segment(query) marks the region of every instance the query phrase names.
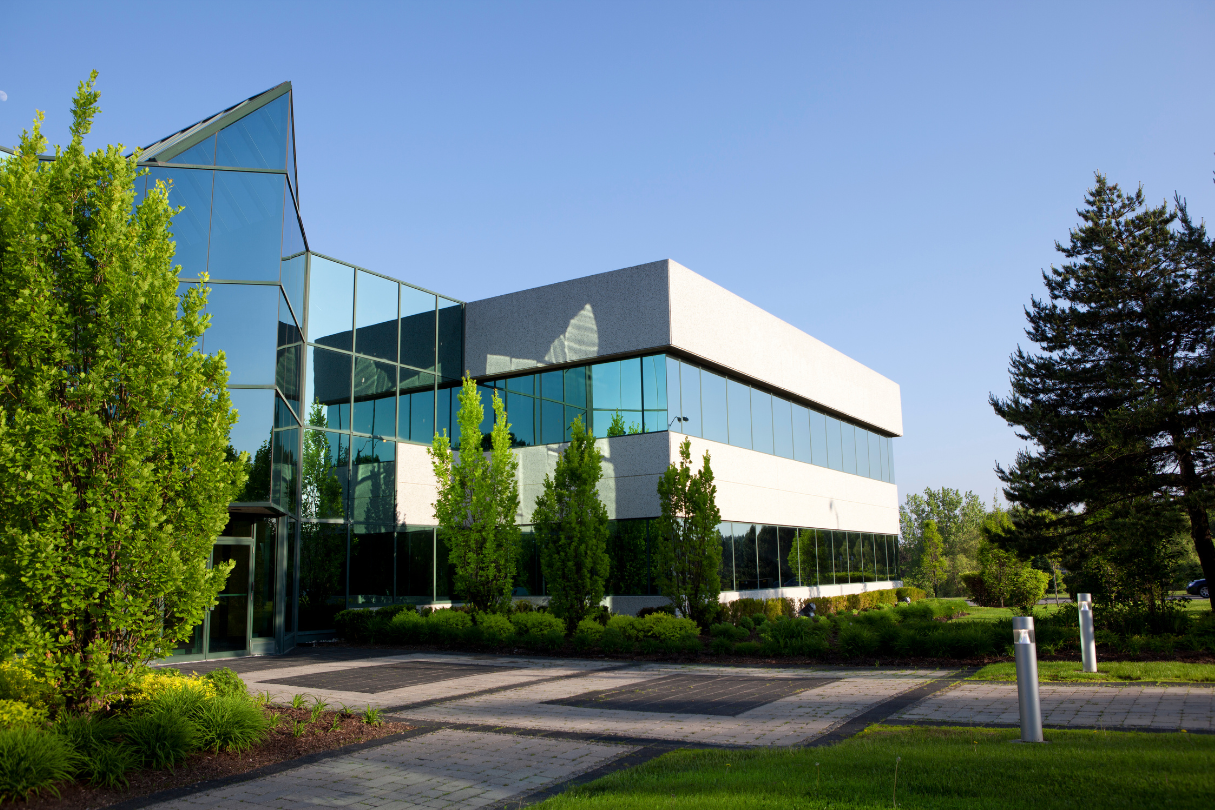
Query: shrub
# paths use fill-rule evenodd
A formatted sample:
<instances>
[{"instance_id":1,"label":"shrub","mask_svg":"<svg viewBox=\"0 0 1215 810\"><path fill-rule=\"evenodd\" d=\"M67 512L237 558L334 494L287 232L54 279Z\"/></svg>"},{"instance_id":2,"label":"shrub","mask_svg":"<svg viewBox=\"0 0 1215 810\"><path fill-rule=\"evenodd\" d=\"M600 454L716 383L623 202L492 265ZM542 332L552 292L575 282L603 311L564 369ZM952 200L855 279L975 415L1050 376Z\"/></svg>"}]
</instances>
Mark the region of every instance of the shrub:
<instances>
[{"instance_id":1,"label":"shrub","mask_svg":"<svg viewBox=\"0 0 1215 810\"><path fill-rule=\"evenodd\" d=\"M135 713L140 714L161 714L179 716L189 721L200 709L203 704L215 699L214 695L208 695L201 690L189 688L175 688L161 691L148 701L136 708Z\"/></svg>"},{"instance_id":2,"label":"shrub","mask_svg":"<svg viewBox=\"0 0 1215 810\"><path fill-rule=\"evenodd\" d=\"M96 747L89 753L83 756L78 771L93 784L102 787L115 788L129 784L125 774L139 765L137 753L126 746L114 743L105 743Z\"/></svg>"},{"instance_id":3,"label":"shrub","mask_svg":"<svg viewBox=\"0 0 1215 810\"><path fill-rule=\"evenodd\" d=\"M35 707L21 701L0 699L0 729L31 728L37 728L43 726L47 720L47 713L45 709L39 707Z\"/></svg>"},{"instance_id":4,"label":"shrub","mask_svg":"<svg viewBox=\"0 0 1215 810\"><path fill-rule=\"evenodd\" d=\"M555 649L563 643L565 634L565 623L560 618L548 613L543 613L537 612L517 614L512 616L510 620L520 638L521 643L527 646L548 649Z\"/></svg>"},{"instance_id":5,"label":"shrub","mask_svg":"<svg viewBox=\"0 0 1215 810\"><path fill-rule=\"evenodd\" d=\"M476 616L476 624L481 632L482 642L489 645L498 646L506 644L515 637L515 628L510 619L500 614L481 613Z\"/></svg>"},{"instance_id":6,"label":"shrub","mask_svg":"<svg viewBox=\"0 0 1215 810\"><path fill-rule=\"evenodd\" d=\"M216 695L216 688L213 682L195 675L187 677L174 669L161 669L148 671L132 680L126 691L127 696L137 705L146 704L165 691L173 691L186 690L198 693L200 699Z\"/></svg>"},{"instance_id":7,"label":"shrub","mask_svg":"<svg viewBox=\"0 0 1215 810\"><path fill-rule=\"evenodd\" d=\"M906 586L895 589L897 601L901 602L906 598L910 598L913 603L927 597L927 591L916 587Z\"/></svg>"},{"instance_id":8,"label":"shrub","mask_svg":"<svg viewBox=\"0 0 1215 810\"><path fill-rule=\"evenodd\" d=\"M749 631L743 628L734 626L726 623L711 625L710 631L710 635L716 638L723 638L729 641L740 641L746 639L749 635Z\"/></svg>"},{"instance_id":9,"label":"shrub","mask_svg":"<svg viewBox=\"0 0 1215 810\"><path fill-rule=\"evenodd\" d=\"M637 621L638 632L643 636L650 637L660 641L676 641L685 637L695 637L699 635L700 628L693 620L685 618L677 618L669 614L661 612L655 612Z\"/></svg>"},{"instance_id":10,"label":"shrub","mask_svg":"<svg viewBox=\"0 0 1215 810\"><path fill-rule=\"evenodd\" d=\"M752 616L756 614L763 613L765 605L763 600L748 598L740 598L727 603L724 607L725 614L730 622L735 624L739 624L741 619Z\"/></svg>"},{"instance_id":11,"label":"shrub","mask_svg":"<svg viewBox=\"0 0 1215 810\"><path fill-rule=\"evenodd\" d=\"M402 611L392 618L386 630L386 634L389 640L395 643L418 643L424 640L428 619L416 612L410 611Z\"/></svg>"},{"instance_id":12,"label":"shrub","mask_svg":"<svg viewBox=\"0 0 1215 810\"><path fill-rule=\"evenodd\" d=\"M185 716L165 711L154 711L134 715L124 719L121 730L125 741L136 753L142 762L150 767L157 768L171 767L185 758L195 749L197 736L196 728Z\"/></svg>"},{"instance_id":13,"label":"shrub","mask_svg":"<svg viewBox=\"0 0 1215 810\"><path fill-rule=\"evenodd\" d=\"M365 641L369 634L370 623L372 618L372 611L363 609L347 609L337 613L334 618L335 628L339 636L349 642L356 642Z\"/></svg>"},{"instance_id":14,"label":"shrub","mask_svg":"<svg viewBox=\"0 0 1215 810\"><path fill-rule=\"evenodd\" d=\"M245 683L236 672L229 668L225 667L210 672L203 677L213 685L216 697L247 697L248 693Z\"/></svg>"},{"instance_id":15,"label":"shrub","mask_svg":"<svg viewBox=\"0 0 1215 810\"><path fill-rule=\"evenodd\" d=\"M749 633L755 629L755 625L751 618L744 616L738 620L737 625Z\"/></svg>"},{"instance_id":16,"label":"shrub","mask_svg":"<svg viewBox=\"0 0 1215 810\"><path fill-rule=\"evenodd\" d=\"M629 653L633 648L633 640L626 636L619 625L615 626L609 620L609 625L604 630L599 640L600 648L605 652L611 654ZM615 619L620 617L613 617Z\"/></svg>"},{"instance_id":17,"label":"shrub","mask_svg":"<svg viewBox=\"0 0 1215 810\"><path fill-rule=\"evenodd\" d=\"M9 700L21 702L33 706L44 705L53 691L51 687L32 674L20 661L13 660L0 663L0 700Z\"/></svg>"},{"instance_id":18,"label":"shrub","mask_svg":"<svg viewBox=\"0 0 1215 810\"><path fill-rule=\"evenodd\" d=\"M21 728L0 730L0 800L26 798L31 794L38 794L45 788L59 796L56 783L72 778L78 764L78 757L68 742L62 737L39 730Z\"/></svg>"},{"instance_id":19,"label":"shrub","mask_svg":"<svg viewBox=\"0 0 1215 810\"><path fill-rule=\"evenodd\" d=\"M533 612L535 606L529 601L520 600L513 603L512 608L512 613L524 613Z\"/></svg>"},{"instance_id":20,"label":"shrub","mask_svg":"<svg viewBox=\"0 0 1215 810\"><path fill-rule=\"evenodd\" d=\"M775 620L782 617L793 618L796 612L793 600L788 598L771 598L764 600L764 615L769 620Z\"/></svg>"},{"instance_id":21,"label":"shrub","mask_svg":"<svg viewBox=\"0 0 1215 810\"><path fill-rule=\"evenodd\" d=\"M468 613L450 609L438 609L431 613L426 622L426 631L431 640L441 644L452 644L463 640L468 629L472 627L472 620Z\"/></svg>"},{"instance_id":22,"label":"shrub","mask_svg":"<svg viewBox=\"0 0 1215 810\"><path fill-rule=\"evenodd\" d=\"M722 655L729 654L733 651L734 643L727 637L719 636L714 638L710 645L710 651L715 654Z\"/></svg>"},{"instance_id":23,"label":"shrub","mask_svg":"<svg viewBox=\"0 0 1215 810\"><path fill-rule=\"evenodd\" d=\"M630 641L636 641L640 636L639 619L626 615L617 615L610 618L607 625L607 629L618 631L622 636Z\"/></svg>"},{"instance_id":24,"label":"shrub","mask_svg":"<svg viewBox=\"0 0 1215 810\"><path fill-rule=\"evenodd\" d=\"M576 627L573 639L575 647L581 650L589 649L597 644L605 631L604 626L592 619L583 619Z\"/></svg>"},{"instance_id":25,"label":"shrub","mask_svg":"<svg viewBox=\"0 0 1215 810\"><path fill-rule=\"evenodd\" d=\"M837 640L837 646L841 654L848 657L869 656L877 651L879 644L878 636L871 630L858 623L849 623L841 627Z\"/></svg>"},{"instance_id":26,"label":"shrub","mask_svg":"<svg viewBox=\"0 0 1215 810\"><path fill-rule=\"evenodd\" d=\"M636 618L641 619L657 613L664 613L673 616L675 615L675 610L673 606L669 604L664 605L644 607L636 613Z\"/></svg>"},{"instance_id":27,"label":"shrub","mask_svg":"<svg viewBox=\"0 0 1215 810\"><path fill-rule=\"evenodd\" d=\"M733 650L735 654L742 655L753 655L759 653L761 649L761 645L756 642L745 641L734 645Z\"/></svg>"},{"instance_id":28,"label":"shrub","mask_svg":"<svg viewBox=\"0 0 1215 810\"><path fill-rule=\"evenodd\" d=\"M200 748L217 750L245 751L264 739L269 723L261 709L241 696L225 696L205 701L191 718L197 730L197 744Z\"/></svg>"}]
</instances>

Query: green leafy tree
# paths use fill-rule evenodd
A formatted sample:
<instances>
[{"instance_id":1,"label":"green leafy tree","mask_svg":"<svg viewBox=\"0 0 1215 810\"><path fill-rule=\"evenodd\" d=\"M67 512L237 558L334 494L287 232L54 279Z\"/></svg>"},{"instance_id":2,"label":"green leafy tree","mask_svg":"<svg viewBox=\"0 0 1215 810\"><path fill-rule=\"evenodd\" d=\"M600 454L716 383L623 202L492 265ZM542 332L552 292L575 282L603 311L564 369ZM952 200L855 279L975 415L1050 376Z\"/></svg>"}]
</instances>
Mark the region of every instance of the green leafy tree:
<instances>
[{"instance_id":1,"label":"green leafy tree","mask_svg":"<svg viewBox=\"0 0 1215 810\"><path fill-rule=\"evenodd\" d=\"M300 627L312 630L332 628L332 618L345 604L345 583L344 570L347 554L346 527L338 524L311 522L317 519L340 519L348 516L345 490L338 471L349 469L349 445L337 434L318 429L305 431L303 445L301 487L301 514L305 519L300 528L301 533L298 606ZM324 409L320 401L314 401L309 410L307 422L311 427L323 428L326 424Z\"/></svg>"},{"instance_id":2,"label":"green leafy tree","mask_svg":"<svg viewBox=\"0 0 1215 810\"><path fill-rule=\"evenodd\" d=\"M981 526L986 512L979 498L972 492L963 493L955 489L944 487L936 490L927 487L922 495L908 494L900 511L900 523L906 557L903 561L908 580L925 586L928 581L921 567L923 552L923 525L928 519L935 522L943 542L946 572L941 583L941 596L957 596L963 593L962 574L976 567Z\"/></svg>"},{"instance_id":3,"label":"green leafy tree","mask_svg":"<svg viewBox=\"0 0 1215 810\"><path fill-rule=\"evenodd\" d=\"M978 556L980 567L979 573L967 575L967 583L973 597L981 605L1002 607L1013 606L1023 615L1032 615L1033 608L1044 595L1050 579L1049 574L1034 569L1031 563L997 544L999 538L1015 530L1013 521L1008 511L996 507L984 520Z\"/></svg>"},{"instance_id":4,"label":"green leafy tree","mask_svg":"<svg viewBox=\"0 0 1215 810\"><path fill-rule=\"evenodd\" d=\"M947 568L946 564L944 543L935 521L930 519L924 522L922 529L922 549L919 567L922 572L927 584L931 585L932 590L935 597L940 597L940 585L945 576Z\"/></svg>"},{"instance_id":5,"label":"green leafy tree","mask_svg":"<svg viewBox=\"0 0 1215 810\"><path fill-rule=\"evenodd\" d=\"M686 439L680 444L680 462L669 466L657 483L661 514L657 522L657 552L660 590L682 615L694 620L704 628L717 613L720 593L721 537L718 529L721 519L716 502L716 487L710 464L710 455L706 450L700 472L692 472L691 441Z\"/></svg>"},{"instance_id":6,"label":"green leafy tree","mask_svg":"<svg viewBox=\"0 0 1215 810\"><path fill-rule=\"evenodd\" d=\"M1011 467L996 467L1009 501L1026 509L1016 517L1017 531L1002 539L1027 557L1045 554L1119 516L1131 503L1141 516L1180 510L1188 517L1191 540L1207 579L1215 578L1215 553L1209 516L1215 490L1215 249L1202 224L1194 224L1179 197L1172 206L1147 207L1142 189L1129 196L1099 173L1067 245L1055 245L1067 262L1042 274L1050 300L1031 299L1026 334L1041 350L1034 354L1019 348L1010 359L1011 396L989 398L994 409L1032 447L1019 453Z\"/></svg>"},{"instance_id":7,"label":"green leafy tree","mask_svg":"<svg viewBox=\"0 0 1215 810\"><path fill-rule=\"evenodd\" d=\"M22 651L26 663L51 684L69 709L105 703L126 683L134 667L167 654L200 623L226 579L230 566L207 567L212 543L227 522L227 506L244 484L247 456L228 460L229 431L236 418L226 390L227 372L223 356L204 356L197 347L205 326L205 285L178 296L168 192L160 182L133 209L137 154L124 158L118 145L86 154L82 143L98 111L95 73L79 86L72 112L71 141L51 162L37 159L47 149L39 114L31 131L23 133L17 155L0 166L0 473L0 660Z\"/></svg>"},{"instance_id":8,"label":"green leafy tree","mask_svg":"<svg viewBox=\"0 0 1215 810\"><path fill-rule=\"evenodd\" d=\"M607 431L607 438L616 437L625 435L627 431L622 412L618 409L613 415Z\"/></svg>"},{"instance_id":9,"label":"green leafy tree","mask_svg":"<svg viewBox=\"0 0 1215 810\"><path fill-rule=\"evenodd\" d=\"M479 427L485 414L475 382L466 375L459 397L460 452L453 451L449 437L437 434L429 452L438 486L435 508L440 537L448 543L450 563L454 566L455 589L478 611L497 611L509 604L517 561L520 532L516 522L520 505L517 476L518 459L511 451L511 439L504 406L495 391L492 400L495 417L487 452L481 450L486 441Z\"/></svg>"},{"instance_id":10,"label":"green leafy tree","mask_svg":"<svg viewBox=\"0 0 1215 810\"><path fill-rule=\"evenodd\" d=\"M570 632L602 601L610 567L607 551L608 533L608 513L598 494L597 486L602 476L602 453L578 416L572 425L572 440L558 458L554 475L545 477L542 493L537 497L533 517L537 538L541 544L541 565L550 597L549 608L557 616L565 619Z\"/></svg>"}]
</instances>

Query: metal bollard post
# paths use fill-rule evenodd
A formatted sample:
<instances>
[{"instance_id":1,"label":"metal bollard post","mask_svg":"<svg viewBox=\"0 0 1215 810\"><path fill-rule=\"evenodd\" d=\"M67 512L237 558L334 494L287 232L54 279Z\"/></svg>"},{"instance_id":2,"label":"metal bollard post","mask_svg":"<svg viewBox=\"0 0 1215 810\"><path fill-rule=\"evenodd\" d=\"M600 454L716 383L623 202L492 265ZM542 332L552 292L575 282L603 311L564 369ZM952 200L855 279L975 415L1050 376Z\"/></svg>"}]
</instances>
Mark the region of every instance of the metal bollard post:
<instances>
[{"instance_id":1,"label":"metal bollard post","mask_svg":"<svg viewBox=\"0 0 1215 810\"><path fill-rule=\"evenodd\" d=\"M1083 671L1093 673L1097 672L1094 625L1092 606L1092 596L1088 593L1078 593L1077 598L1079 618Z\"/></svg>"},{"instance_id":2,"label":"metal bollard post","mask_svg":"<svg viewBox=\"0 0 1215 810\"><path fill-rule=\"evenodd\" d=\"M1013 617L1014 647L1022 742L1043 742L1042 722L1036 656L1036 640L1034 632L1034 621L1032 617Z\"/></svg>"}]
</instances>

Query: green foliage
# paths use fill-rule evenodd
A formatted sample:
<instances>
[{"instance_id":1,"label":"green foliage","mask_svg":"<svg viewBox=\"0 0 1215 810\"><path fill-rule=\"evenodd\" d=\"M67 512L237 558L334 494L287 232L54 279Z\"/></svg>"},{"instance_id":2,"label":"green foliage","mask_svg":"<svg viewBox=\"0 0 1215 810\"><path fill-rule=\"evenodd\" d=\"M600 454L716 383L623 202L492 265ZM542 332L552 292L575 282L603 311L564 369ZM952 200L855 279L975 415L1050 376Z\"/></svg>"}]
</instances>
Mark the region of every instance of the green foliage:
<instances>
[{"instance_id":1,"label":"green foliage","mask_svg":"<svg viewBox=\"0 0 1215 810\"><path fill-rule=\"evenodd\" d=\"M484 411L475 383L466 375L459 397L460 406L458 414L462 450L454 454L448 436L436 436L430 454L438 487L434 509L440 536L448 545L450 561L455 570L455 589L478 611L499 611L509 605L517 558L520 533L516 522L519 506L517 474L518 459L510 450L511 442L505 409L496 391L491 395L495 417L487 454L480 451L483 437L480 428Z\"/></svg>"},{"instance_id":2,"label":"green foliage","mask_svg":"<svg viewBox=\"0 0 1215 810\"><path fill-rule=\"evenodd\" d=\"M669 466L657 484L661 515L657 522L657 551L660 591L682 615L706 627L717 610L720 587L721 538L718 529L721 519L716 503L716 487L710 464L710 453L705 452L701 470L693 474L691 464L691 441L687 438L680 444L680 462Z\"/></svg>"},{"instance_id":3,"label":"green foliage","mask_svg":"<svg viewBox=\"0 0 1215 810\"><path fill-rule=\"evenodd\" d=\"M28 729L1 729L0 734L0 800L25 798L47 789L59 797L56 783L70 779L78 767L78 757L68 742L64 738L40 730Z\"/></svg>"},{"instance_id":4,"label":"green foliage","mask_svg":"<svg viewBox=\"0 0 1215 810\"><path fill-rule=\"evenodd\" d=\"M510 617L510 621L514 626L520 642L526 646L548 649L556 649L564 642L566 622L549 613L532 612L530 613L519 613Z\"/></svg>"},{"instance_id":5,"label":"green foliage","mask_svg":"<svg viewBox=\"0 0 1215 810\"><path fill-rule=\"evenodd\" d=\"M466 634L472 626L472 620L470 615L462 611L447 609L440 609L432 612L426 620L427 633L430 639L441 644L453 644L464 640Z\"/></svg>"},{"instance_id":6,"label":"green foliage","mask_svg":"<svg viewBox=\"0 0 1215 810\"><path fill-rule=\"evenodd\" d=\"M1021 559L1013 552L1002 549L994 542L1002 535L1013 530L1013 523L1007 512L997 509L987 516L984 522L978 557L981 568L980 572L964 574L963 580L974 601L981 606L1015 606L1022 615L1032 615L1032 609L1043 596L1050 578L1048 574L1034 569L1030 563Z\"/></svg>"},{"instance_id":7,"label":"green foliage","mask_svg":"<svg viewBox=\"0 0 1215 810\"><path fill-rule=\"evenodd\" d=\"M573 637L574 646L581 650L587 650L597 645L605 631L605 626L592 619L584 619L577 624Z\"/></svg>"},{"instance_id":8,"label":"green foliage","mask_svg":"<svg viewBox=\"0 0 1215 810\"><path fill-rule=\"evenodd\" d=\"M598 494L597 486L602 476L602 454L579 417L572 423L572 440L558 458L554 475L545 477L542 493L537 497L533 517L537 538L540 543L542 569L550 599L548 605L551 612L565 619L570 631L602 601L610 565L607 549L608 531L608 513Z\"/></svg>"},{"instance_id":9,"label":"green foliage","mask_svg":"<svg viewBox=\"0 0 1215 810\"><path fill-rule=\"evenodd\" d=\"M175 711L152 711L131 716L124 719L121 730L124 741L149 768L169 768L186 758L197 747L197 728L186 716Z\"/></svg>"},{"instance_id":10,"label":"green foliage","mask_svg":"<svg viewBox=\"0 0 1215 810\"><path fill-rule=\"evenodd\" d=\"M124 745L113 743L104 743L94 748L82 758L78 771L91 783L99 787L116 788L130 784L125 774L139 766L139 758L135 751Z\"/></svg>"},{"instance_id":11,"label":"green foliage","mask_svg":"<svg viewBox=\"0 0 1215 810\"><path fill-rule=\"evenodd\" d=\"M214 686L216 695L222 697L235 697L248 698L247 688L244 682L236 672L229 668L223 667L212 671L204 675L204 679L208 681Z\"/></svg>"},{"instance_id":12,"label":"green foliage","mask_svg":"<svg viewBox=\"0 0 1215 810\"><path fill-rule=\"evenodd\" d=\"M244 462L227 458L228 436L236 417L229 400L224 356L200 353L207 288L200 284L179 298L167 190L158 182L132 212L138 154L124 158L116 145L86 155L82 142L98 110L94 74L79 87L73 107L70 144L52 162L37 159L47 149L39 119L22 137L17 156L0 163L0 330L0 587L0 661L21 649L33 675L52 684L68 708L108 700L120 690L135 665L165 655L194 630L222 587L231 566L207 567L212 542L227 522L227 506L245 482Z\"/></svg>"},{"instance_id":13,"label":"green foliage","mask_svg":"<svg viewBox=\"0 0 1215 810\"><path fill-rule=\"evenodd\" d=\"M922 566L924 555L924 527L929 520L933 521L940 535L943 547L941 555L945 573L939 577L937 596L959 596L963 594L962 573L975 569L982 523L986 513L981 500L972 492L942 487L938 489L925 488L922 494L909 493L900 509L900 529L904 559L903 579L927 587L930 583Z\"/></svg>"},{"instance_id":14,"label":"green foliage","mask_svg":"<svg viewBox=\"0 0 1215 810\"><path fill-rule=\"evenodd\" d=\"M382 710L372 707L368 704L362 714L362 719L365 725L378 726L382 725Z\"/></svg>"},{"instance_id":15,"label":"green foliage","mask_svg":"<svg viewBox=\"0 0 1215 810\"><path fill-rule=\"evenodd\" d=\"M487 644L496 646L509 643L515 637L515 628L509 618L500 614L477 614L476 623L482 634L482 641Z\"/></svg>"},{"instance_id":16,"label":"green foliage","mask_svg":"<svg viewBox=\"0 0 1215 810\"><path fill-rule=\"evenodd\" d=\"M947 570L943 540L933 520L927 520L924 524L922 538L922 552L920 562L920 569L926 582L930 584L934 596L940 596L940 586L945 576Z\"/></svg>"},{"instance_id":17,"label":"green foliage","mask_svg":"<svg viewBox=\"0 0 1215 810\"><path fill-rule=\"evenodd\" d=\"M7 728L38 728L45 724L48 718L46 710L40 707L35 707L19 701L0 699L0 729Z\"/></svg>"},{"instance_id":18,"label":"green foliage","mask_svg":"<svg viewBox=\"0 0 1215 810\"><path fill-rule=\"evenodd\" d=\"M262 710L242 695L231 695L213 698L204 702L194 713L191 718L197 730L197 744L198 748L242 752L263 741L270 725Z\"/></svg>"},{"instance_id":19,"label":"green foliage","mask_svg":"<svg viewBox=\"0 0 1215 810\"><path fill-rule=\"evenodd\" d=\"M613 415L607 431L607 438L616 437L626 435L626 427L622 412L618 409Z\"/></svg>"},{"instance_id":20,"label":"green foliage","mask_svg":"<svg viewBox=\"0 0 1215 810\"><path fill-rule=\"evenodd\" d=\"M1041 348L1037 354L1018 349L1010 358L1010 397L989 399L993 408L1034 450L1021 451L1012 466L996 468L1009 500L1025 508L1016 518L1017 530L999 541L1028 557L1060 551L1068 568L1079 568L1068 556L1085 557L1098 530L1113 529L1132 509L1140 520L1171 520L1169 513L1179 510L1188 516L1190 537L1207 579L1215 579L1215 561L1210 508L1215 499L1215 412L1210 394L1215 388L1215 247L1202 222L1193 223L1180 196L1173 206L1148 207L1142 188L1129 195L1098 173L1067 244L1055 245L1067 262L1042 274L1049 300L1032 299L1027 312L1029 338Z\"/></svg>"}]
</instances>

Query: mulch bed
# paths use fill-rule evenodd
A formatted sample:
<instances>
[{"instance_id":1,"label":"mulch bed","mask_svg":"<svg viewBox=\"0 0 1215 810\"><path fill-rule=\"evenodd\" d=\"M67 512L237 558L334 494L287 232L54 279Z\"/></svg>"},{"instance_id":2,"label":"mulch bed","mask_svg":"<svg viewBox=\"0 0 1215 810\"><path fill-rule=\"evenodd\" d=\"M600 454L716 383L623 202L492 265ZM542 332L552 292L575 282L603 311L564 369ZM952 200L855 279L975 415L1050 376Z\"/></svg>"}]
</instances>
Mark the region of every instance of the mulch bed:
<instances>
[{"instance_id":1,"label":"mulch bed","mask_svg":"<svg viewBox=\"0 0 1215 810\"><path fill-rule=\"evenodd\" d=\"M353 744L377 739L410 730L414 727L402 723L386 722L379 726L365 725L360 715L343 715L339 712L326 711L297 738L293 733L294 722L309 723L311 715L310 709L270 707L270 711L282 717L277 726L270 731L264 744L245 752L198 752L172 770L142 770L128 773L129 786L121 789L99 788L81 782L59 785L60 797L48 792L17 805L38 810L81 810L104 807L164 790L244 773L266 766ZM338 727L331 731L336 718Z\"/></svg>"},{"instance_id":2,"label":"mulch bed","mask_svg":"<svg viewBox=\"0 0 1215 810\"><path fill-rule=\"evenodd\" d=\"M310 642L306 645L318 649L361 649L407 653L462 653L486 655L511 655L542 658L563 658L693 664L717 664L735 666L820 667L824 666L938 669L954 669L984 666L988 664L1014 661L1010 656L979 657L966 659L936 658L900 658L878 655L861 659L844 657L832 653L820 658L787 656L690 654L684 653L634 653L608 655L600 651L579 651L570 644L552 652L518 647L489 648L451 647L432 645L398 645L355 643L334 640ZM1157 661L1215 664L1215 655L1209 652L1177 651L1170 655L1152 654L1131 655L1105 652L1099 645L1098 658L1099 662L1118 661L1148 662ZM1079 661L1079 653L1048 655L1039 652L1038 661ZM702 635L701 642L707 648L713 638Z\"/></svg>"}]
</instances>

